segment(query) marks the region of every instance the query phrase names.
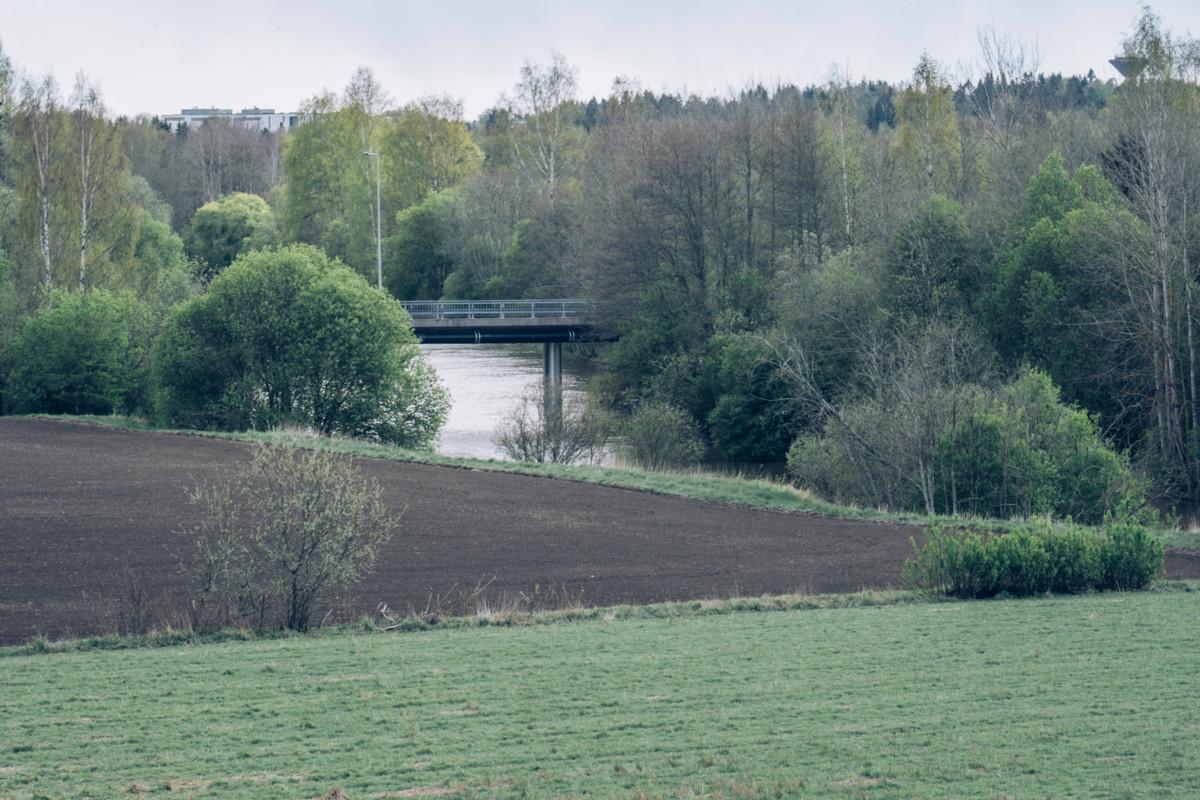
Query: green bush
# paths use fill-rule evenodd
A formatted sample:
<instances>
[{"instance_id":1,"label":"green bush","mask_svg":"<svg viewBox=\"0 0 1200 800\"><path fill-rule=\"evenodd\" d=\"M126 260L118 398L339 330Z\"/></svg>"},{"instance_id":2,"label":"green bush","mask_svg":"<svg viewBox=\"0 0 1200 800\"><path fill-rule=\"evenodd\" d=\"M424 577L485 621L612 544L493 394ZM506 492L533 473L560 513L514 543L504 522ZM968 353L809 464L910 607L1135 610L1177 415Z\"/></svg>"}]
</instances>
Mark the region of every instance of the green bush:
<instances>
[{"instance_id":1,"label":"green bush","mask_svg":"<svg viewBox=\"0 0 1200 800\"><path fill-rule=\"evenodd\" d=\"M989 551L987 541L983 535L972 531L949 531L936 526L927 531L924 546L919 548L913 543L918 555L904 565L905 580L908 585L934 593L964 598L993 596L998 590L999 572L997 561Z\"/></svg>"},{"instance_id":2,"label":"green bush","mask_svg":"<svg viewBox=\"0 0 1200 800\"><path fill-rule=\"evenodd\" d=\"M656 470L695 465L703 456L704 448L694 422L686 412L674 406L661 403L641 404L625 424L626 450L632 461L645 469Z\"/></svg>"},{"instance_id":3,"label":"green bush","mask_svg":"<svg viewBox=\"0 0 1200 800\"><path fill-rule=\"evenodd\" d=\"M924 546L914 545L916 556L905 564L905 579L911 588L962 598L983 598L1005 593L1015 596L1109 590L1143 589L1162 567L1163 543L1143 527L1131 524L1112 525L1097 534L1078 527L1054 528L1047 524L1030 524L1007 534L987 535L972 531L945 529L935 525L927 532Z\"/></svg>"},{"instance_id":4,"label":"green bush","mask_svg":"<svg viewBox=\"0 0 1200 800\"><path fill-rule=\"evenodd\" d=\"M259 196L245 193L234 193L219 198L202 206L195 212L185 233L185 242L188 253L201 267L202 278L210 279L234 261L240 253L245 252L258 227L268 219L270 211L266 201Z\"/></svg>"},{"instance_id":5,"label":"green bush","mask_svg":"<svg viewBox=\"0 0 1200 800\"><path fill-rule=\"evenodd\" d=\"M268 429L287 424L417 448L430 446L445 417L449 402L431 367L422 359L407 316L395 300L370 286L352 270L310 246L294 246L245 254L213 280L208 293L188 302L173 311L155 347L152 374L158 412L163 422L180 426L229 430Z\"/></svg>"},{"instance_id":6,"label":"green bush","mask_svg":"<svg viewBox=\"0 0 1200 800\"><path fill-rule=\"evenodd\" d=\"M6 406L11 413L48 413L105 414L139 409L144 398L147 314L144 306L130 295L91 290L80 292L55 292L49 305L28 320L10 348L7 359L12 366L5 385Z\"/></svg>"},{"instance_id":7,"label":"green bush","mask_svg":"<svg viewBox=\"0 0 1200 800\"><path fill-rule=\"evenodd\" d=\"M1116 590L1139 589L1145 587L1161 568L1163 559L1163 545L1161 540L1149 533L1144 527L1127 523L1111 525L1106 530L1107 538L1102 555L1104 574L1104 588Z\"/></svg>"}]
</instances>

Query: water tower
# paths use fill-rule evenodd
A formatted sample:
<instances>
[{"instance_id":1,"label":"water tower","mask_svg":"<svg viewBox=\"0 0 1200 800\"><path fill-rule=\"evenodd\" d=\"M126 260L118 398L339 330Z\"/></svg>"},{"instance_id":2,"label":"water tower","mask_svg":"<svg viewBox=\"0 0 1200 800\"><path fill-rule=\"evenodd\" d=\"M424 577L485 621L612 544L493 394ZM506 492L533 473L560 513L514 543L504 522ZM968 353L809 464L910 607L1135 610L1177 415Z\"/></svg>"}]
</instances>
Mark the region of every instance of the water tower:
<instances>
[{"instance_id":1,"label":"water tower","mask_svg":"<svg viewBox=\"0 0 1200 800\"><path fill-rule=\"evenodd\" d=\"M1121 75L1124 79L1136 78L1146 66L1146 59L1134 56L1118 56L1111 59L1109 62Z\"/></svg>"}]
</instances>

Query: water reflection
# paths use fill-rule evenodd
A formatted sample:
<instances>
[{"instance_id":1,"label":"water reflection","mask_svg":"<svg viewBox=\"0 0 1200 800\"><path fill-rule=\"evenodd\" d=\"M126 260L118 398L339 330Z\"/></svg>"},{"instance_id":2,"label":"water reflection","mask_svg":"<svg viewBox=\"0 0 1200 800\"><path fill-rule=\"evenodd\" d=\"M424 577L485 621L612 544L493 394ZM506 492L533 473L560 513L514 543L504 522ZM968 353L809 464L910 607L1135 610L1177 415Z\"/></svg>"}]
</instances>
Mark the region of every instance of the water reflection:
<instances>
[{"instance_id":1,"label":"water reflection","mask_svg":"<svg viewBox=\"0 0 1200 800\"><path fill-rule=\"evenodd\" d=\"M437 452L447 455L487 458L505 458L494 442L495 430L518 404L525 393L536 389L542 379L543 349L541 345L421 345L422 351L451 394L451 409L438 441ZM564 400L581 394L581 379L568 362L564 367Z\"/></svg>"}]
</instances>

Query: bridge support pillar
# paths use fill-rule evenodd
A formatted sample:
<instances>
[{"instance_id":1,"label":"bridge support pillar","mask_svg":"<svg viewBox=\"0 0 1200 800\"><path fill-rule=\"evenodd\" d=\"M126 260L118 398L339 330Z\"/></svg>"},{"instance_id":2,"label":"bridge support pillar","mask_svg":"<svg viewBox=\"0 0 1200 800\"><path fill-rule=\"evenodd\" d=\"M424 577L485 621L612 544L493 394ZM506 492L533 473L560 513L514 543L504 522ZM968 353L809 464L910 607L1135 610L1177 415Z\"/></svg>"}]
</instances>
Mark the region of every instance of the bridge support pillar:
<instances>
[{"instance_id":1,"label":"bridge support pillar","mask_svg":"<svg viewBox=\"0 0 1200 800\"><path fill-rule=\"evenodd\" d=\"M555 387L561 387L562 381L562 347L561 342L545 342L544 347L544 379L546 383Z\"/></svg>"},{"instance_id":2,"label":"bridge support pillar","mask_svg":"<svg viewBox=\"0 0 1200 800\"><path fill-rule=\"evenodd\" d=\"M561 420L562 408L562 349L561 342L545 342L544 347L544 363L543 416L548 425L557 420Z\"/></svg>"}]
</instances>

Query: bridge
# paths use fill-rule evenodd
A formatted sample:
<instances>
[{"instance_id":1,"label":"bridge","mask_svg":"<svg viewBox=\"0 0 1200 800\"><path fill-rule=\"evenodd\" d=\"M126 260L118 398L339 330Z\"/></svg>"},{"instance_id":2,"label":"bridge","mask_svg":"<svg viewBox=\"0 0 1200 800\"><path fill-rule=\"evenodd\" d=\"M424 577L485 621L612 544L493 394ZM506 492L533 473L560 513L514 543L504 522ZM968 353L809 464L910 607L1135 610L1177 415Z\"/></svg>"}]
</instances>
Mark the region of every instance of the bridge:
<instances>
[{"instance_id":1,"label":"bridge","mask_svg":"<svg viewBox=\"0 0 1200 800\"><path fill-rule=\"evenodd\" d=\"M405 301L400 303L412 319L414 333L425 344L544 343L544 373L547 380L557 384L561 382L561 346L563 342L613 341L615 336L598 328L598 304L590 300L569 299L562 300L422 301Z\"/></svg>"}]
</instances>

